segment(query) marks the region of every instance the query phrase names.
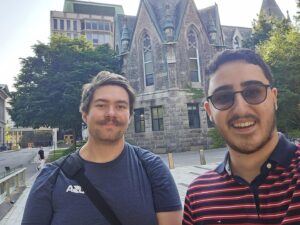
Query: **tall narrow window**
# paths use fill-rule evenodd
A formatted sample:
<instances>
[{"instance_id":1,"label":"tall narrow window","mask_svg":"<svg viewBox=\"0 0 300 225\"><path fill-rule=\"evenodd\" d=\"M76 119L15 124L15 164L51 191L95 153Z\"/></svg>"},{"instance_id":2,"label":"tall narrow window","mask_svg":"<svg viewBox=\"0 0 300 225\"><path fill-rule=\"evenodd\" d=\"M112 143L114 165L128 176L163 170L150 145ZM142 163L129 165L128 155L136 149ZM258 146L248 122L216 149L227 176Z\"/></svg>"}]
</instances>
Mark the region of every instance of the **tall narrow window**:
<instances>
[{"instance_id":1,"label":"tall narrow window","mask_svg":"<svg viewBox=\"0 0 300 225\"><path fill-rule=\"evenodd\" d=\"M58 29L57 19L53 19L53 29L56 30Z\"/></svg>"},{"instance_id":2,"label":"tall narrow window","mask_svg":"<svg viewBox=\"0 0 300 225\"><path fill-rule=\"evenodd\" d=\"M161 106L156 106L158 107L153 107L151 108L152 122L152 130L155 131L160 131L164 130L163 119L163 107Z\"/></svg>"},{"instance_id":3,"label":"tall narrow window","mask_svg":"<svg viewBox=\"0 0 300 225\"><path fill-rule=\"evenodd\" d=\"M200 72L199 55L198 50L198 46L197 37L194 31L191 29L188 33L188 48L189 66L189 70L190 78L192 82L201 82Z\"/></svg>"},{"instance_id":4,"label":"tall narrow window","mask_svg":"<svg viewBox=\"0 0 300 225\"><path fill-rule=\"evenodd\" d=\"M69 20L67 20L67 30L71 30L71 21Z\"/></svg>"},{"instance_id":5,"label":"tall narrow window","mask_svg":"<svg viewBox=\"0 0 300 225\"><path fill-rule=\"evenodd\" d=\"M77 21L75 19L73 22L73 30L76 31L77 31Z\"/></svg>"},{"instance_id":6,"label":"tall narrow window","mask_svg":"<svg viewBox=\"0 0 300 225\"><path fill-rule=\"evenodd\" d=\"M64 30L64 20L61 19L60 22L60 30Z\"/></svg>"},{"instance_id":7,"label":"tall narrow window","mask_svg":"<svg viewBox=\"0 0 300 225\"><path fill-rule=\"evenodd\" d=\"M143 58L144 72L145 82L146 86L150 86L154 84L154 78L153 67L152 54L151 43L149 35L145 34L143 40Z\"/></svg>"},{"instance_id":8,"label":"tall narrow window","mask_svg":"<svg viewBox=\"0 0 300 225\"><path fill-rule=\"evenodd\" d=\"M188 104L187 105L188 112L189 126L191 128L200 128L200 121L199 110L199 106L198 104L190 103Z\"/></svg>"},{"instance_id":9,"label":"tall narrow window","mask_svg":"<svg viewBox=\"0 0 300 225\"><path fill-rule=\"evenodd\" d=\"M144 108L138 108L140 109L135 109L134 112L134 121L135 131L136 133L145 132L145 123L144 112Z\"/></svg>"},{"instance_id":10,"label":"tall narrow window","mask_svg":"<svg viewBox=\"0 0 300 225\"><path fill-rule=\"evenodd\" d=\"M241 48L241 43L240 38L236 35L233 39L233 48L236 49Z\"/></svg>"}]
</instances>

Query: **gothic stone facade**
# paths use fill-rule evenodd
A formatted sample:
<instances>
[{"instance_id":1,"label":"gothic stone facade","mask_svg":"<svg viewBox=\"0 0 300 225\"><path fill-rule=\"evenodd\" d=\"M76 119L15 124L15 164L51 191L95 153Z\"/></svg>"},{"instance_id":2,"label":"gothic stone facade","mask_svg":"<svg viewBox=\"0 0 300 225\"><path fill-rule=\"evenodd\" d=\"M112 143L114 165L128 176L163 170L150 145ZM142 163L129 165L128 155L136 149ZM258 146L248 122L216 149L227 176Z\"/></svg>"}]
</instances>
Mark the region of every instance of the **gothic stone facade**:
<instances>
[{"instance_id":1,"label":"gothic stone facade","mask_svg":"<svg viewBox=\"0 0 300 225\"><path fill-rule=\"evenodd\" d=\"M204 95L207 81L206 68L213 55L219 51L228 48L241 48L244 40L251 36L251 29L242 27L221 26L217 4L207 8L198 10L193 0L166 0L162 1L152 0L141 0L138 11L137 16L116 15L115 48L119 53L122 64L123 75L127 77L137 93L137 98L134 115L126 136L127 141L148 148L157 153L174 152L193 150L206 147L209 141L207 134L210 123L202 106L205 99L203 95L194 95L193 90L201 90ZM261 11L281 11L274 0L263 0Z\"/></svg>"},{"instance_id":2,"label":"gothic stone facade","mask_svg":"<svg viewBox=\"0 0 300 225\"><path fill-rule=\"evenodd\" d=\"M123 72L137 92L137 99L135 107L135 114L129 127L126 138L130 142L148 148L157 153L184 151L203 148L207 143L207 116L202 107L203 101L203 96L196 96L191 93L192 88L204 90L205 84L205 68L212 56L217 51L216 40L212 40L201 20L199 13L193 1L177 1L164 5L155 1L141 1L137 17L133 18L126 18L120 33L120 46L123 65ZM135 24L130 35L130 23ZM128 42L122 43L126 37ZM218 36L217 30L214 35Z\"/></svg>"}]
</instances>

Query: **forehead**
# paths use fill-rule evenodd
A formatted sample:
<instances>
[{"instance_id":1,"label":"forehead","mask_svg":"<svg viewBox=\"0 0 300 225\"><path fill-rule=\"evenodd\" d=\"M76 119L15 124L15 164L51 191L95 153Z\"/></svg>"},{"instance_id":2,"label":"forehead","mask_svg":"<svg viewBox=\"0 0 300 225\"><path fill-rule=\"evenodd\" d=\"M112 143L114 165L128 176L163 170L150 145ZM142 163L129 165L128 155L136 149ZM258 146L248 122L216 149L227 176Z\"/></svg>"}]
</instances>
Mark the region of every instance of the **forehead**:
<instances>
[{"instance_id":1,"label":"forehead","mask_svg":"<svg viewBox=\"0 0 300 225\"><path fill-rule=\"evenodd\" d=\"M112 101L122 101L129 102L129 97L127 91L122 87L115 85L103 85L105 86L100 86L94 93L93 97L93 101L99 100Z\"/></svg>"},{"instance_id":2,"label":"forehead","mask_svg":"<svg viewBox=\"0 0 300 225\"><path fill-rule=\"evenodd\" d=\"M241 87L241 84L251 80L252 81L258 81L265 84L269 84L269 82L265 76L262 69L258 66L253 64L250 64L244 61L232 61L234 62L229 62L224 64L220 66L217 70L212 76L210 80L209 85L208 94L210 95L216 89L222 86L229 86L233 88L233 89L237 89Z\"/></svg>"}]
</instances>

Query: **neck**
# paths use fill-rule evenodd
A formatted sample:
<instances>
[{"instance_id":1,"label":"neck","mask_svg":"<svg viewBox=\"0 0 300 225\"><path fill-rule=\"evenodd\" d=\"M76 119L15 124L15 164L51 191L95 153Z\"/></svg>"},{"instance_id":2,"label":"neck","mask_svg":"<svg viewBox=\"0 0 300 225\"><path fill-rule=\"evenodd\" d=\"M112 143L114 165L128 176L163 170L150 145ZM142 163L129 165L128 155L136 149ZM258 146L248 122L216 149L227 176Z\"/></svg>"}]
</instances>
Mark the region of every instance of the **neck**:
<instances>
[{"instance_id":1,"label":"neck","mask_svg":"<svg viewBox=\"0 0 300 225\"><path fill-rule=\"evenodd\" d=\"M84 159L88 161L99 163L104 163L112 161L118 157L121 153L123 150L125 142L123 136L123 138L117 141L113 142L106 142L100 141L102 142L96 142L91 138L89 138L87 142L80 150L80 156Z\"/></svg>"},{"instance_id":2,"label":"neck","mask_svg":"<svg viewBox=\"0 0 300 225\"><path fill-rule=\"evenodd\" d=\"M278 142L278 136L277 132L278 131L274 132L273 136L269 142L265 144L262 148L255 152L251 154L243 154L236 151L232 149L229 149L230 159L230 166L233 174L237 176L241 177L249 183L251 183L260 173L261 167L267 159L268 159L275 148Z\"/></svg>"}]
</instances>

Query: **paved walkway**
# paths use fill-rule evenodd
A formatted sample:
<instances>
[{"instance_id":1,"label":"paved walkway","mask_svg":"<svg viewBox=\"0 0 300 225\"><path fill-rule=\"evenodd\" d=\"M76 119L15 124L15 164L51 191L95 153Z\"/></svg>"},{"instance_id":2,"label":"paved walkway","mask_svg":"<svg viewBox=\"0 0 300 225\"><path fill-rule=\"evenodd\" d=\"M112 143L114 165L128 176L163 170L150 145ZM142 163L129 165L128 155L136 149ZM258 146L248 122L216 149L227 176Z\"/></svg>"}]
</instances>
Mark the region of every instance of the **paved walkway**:
<instances>
[{"instance_id":1,"label":"paved walkway","mask_svg":"<svg viewBox=\"0 0 300 225\"><path fill-rule=\"evenodd\" d=\"M217 164L210 164L208 165L199 165L191 166L175 167L177 168L171 170L171 172L175 180L182 202L184 201L185 194L188 186L192 181L193 179L211 169L215 168ZM34 177L29 181L28 181L26 189L24 191L12 208L4 218L0 221L0 225L20 225L21 223L22 218L25 205L30 189L34 181L35 177Z\"/></svg>"}]
</instances>

